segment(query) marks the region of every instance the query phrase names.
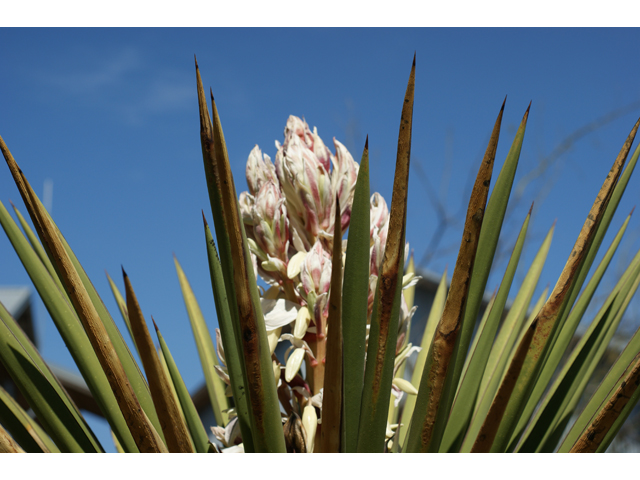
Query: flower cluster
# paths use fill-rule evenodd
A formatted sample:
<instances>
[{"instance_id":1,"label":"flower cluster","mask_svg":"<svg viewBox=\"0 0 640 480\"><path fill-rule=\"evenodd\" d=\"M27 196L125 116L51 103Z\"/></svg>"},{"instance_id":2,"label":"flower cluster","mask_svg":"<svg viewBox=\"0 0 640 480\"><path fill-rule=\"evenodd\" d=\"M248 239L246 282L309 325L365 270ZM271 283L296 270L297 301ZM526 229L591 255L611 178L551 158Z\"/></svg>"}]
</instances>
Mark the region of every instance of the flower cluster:
<instances>
[{"instance_id":1,"label":"flower cluster","mask_svg":"<svg viewBox=\"0 0 640 480\"><path fill-rule=\"evenodd\" d=\"M318 358L318 343L325 341L332 268L331 253L334 241L342 241L343 257L347 246L346 240L334 239L335 222L340 221L343 232L348 228L359 167L345 146L334 138L335 154L324 144L315 127L312 132L304 120L291 115L286 124L283 143L276 142L277 153L274 162L256 145L249 155L246 168L248 191L240 193L239 203L255 271L270 287L262 295L261 301L272 354L278 341L289 341L291 345L285 355L286 366L273 365L280 389L285 382L291 389L283 393L284 397L299 397L305 405L311 397L317 403L322 401L321 385L310 386L309 371L304 380L300 375L300 369L305 358L312 369L323 363L324 358ZM389 209L383 197L375 192L370 199L370 251L369 316L372 310L374 295L389 228ZM405 343L408 325L415 309L409 310L403 297L397 348L397 365L418 348ZM336 218L336 197L340 203L340 218ZM282 333L282 327L291 324L291 332ZM413 284L417 279L405 278L405 285ZM394 391L401 392L394 383Z\"/></svg>"}]
</instances>

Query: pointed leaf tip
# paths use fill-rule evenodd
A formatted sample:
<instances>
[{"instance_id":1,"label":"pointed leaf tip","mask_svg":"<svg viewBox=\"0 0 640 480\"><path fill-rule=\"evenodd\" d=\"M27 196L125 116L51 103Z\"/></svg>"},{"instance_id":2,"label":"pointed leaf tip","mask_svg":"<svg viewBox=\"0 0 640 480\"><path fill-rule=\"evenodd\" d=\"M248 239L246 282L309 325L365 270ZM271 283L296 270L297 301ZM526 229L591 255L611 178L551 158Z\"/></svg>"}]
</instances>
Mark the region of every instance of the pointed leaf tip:
<instances>
[{"instance_id":1,"label":"pointed leaf tip","mask_svg":"<svg viewBox=\"0 0 640 480\"><path fill-rule=\"evenodd\" d=\"M531 206L529 210L529 215L531 215L534 204L533 200Z\"/></svg>"},{"instance_id":2,"label":"pointed leaf tip","mask_svg":"<svg viewBox=\"0 0 640 480\"><path fill-rule=\"evenodd\" d=\"M414 51L413 64L414 68L415 67L416 59L416 51Z\"/></svg>"},{"instance_id":3,"label":"pointed leaf tip","mask_svg":"<svg viewBox=\"0 0 640 480\"><path fill-rule=\"evenodd\" d=\"M634 211L636 207L635 205L634 205L629 215L629 216L633 215Z\"/></svg>"},{"instance_id":4,"label":"pointed leaf tip","mask_svg":"<svg viewBox=\"0 0 640 480\"><path fill-rule=\"evenodd\" d=\"M208 226L208 223L207 223L205 215L203 209L202 211L202 216L205 228L206 227Z\"/></svg>"},{"instance_id":5,"label":"pointed leaf tip","mask_svg":"<svg viewBox=\"0 0 640 480\"><path fill-rule=\"evenodd\" d=\"M368 150L368 134L367 134L365 142L365 150Z\"/></svg>"},{"instance_id":6,"label":"pointed leaf tip","mask_svg":"<svg viewBox=\"0 0 640 480\"><path fill-rule=\"evenodd\" d=\"M151 318L151 319L153 323L154 327L157 333L158 331L159 333L159 329L152 315Z\"/></svg>"},{"instance_id":7,"label":"pointed leaf tip","mask_svg":"<svg viewBox=\"0 0 640 480\"><path fill-rule=\"evenodd\" d=\"M501 106L501 111L503 111L505 107L507 96L506 94L505 97L503 101L502 108Z\"/></svg>"},{"instance_id":8,"label":"pointed leaf tip","mask_svg":"<svg viewBox=\"0 0 640 480\"><path fill-rule=\"evenodd\" d=\"M125 268L121 265L122 272L123 276L123 278L127 278L128 276L124 269Z\"/></svg>"}]
</instances>

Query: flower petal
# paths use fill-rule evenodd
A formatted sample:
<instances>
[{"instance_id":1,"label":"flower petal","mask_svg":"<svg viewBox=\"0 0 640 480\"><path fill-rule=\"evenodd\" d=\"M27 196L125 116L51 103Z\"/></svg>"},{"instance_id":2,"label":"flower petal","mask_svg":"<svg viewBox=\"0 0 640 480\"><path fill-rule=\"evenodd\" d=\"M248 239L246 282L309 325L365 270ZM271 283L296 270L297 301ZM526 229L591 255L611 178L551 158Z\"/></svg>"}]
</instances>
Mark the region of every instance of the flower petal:
<instances>
[{"instance_id":1,"label":"flower petal","mask_svg":"<svg viewBox=\"0 0 640 480\"><path fill-rule=\"evenodd\" d=\"M300 306L292 302L285 299L267 299L261 298L260 301L261 306L264 316L266 330L270 331L289 324L296 319L298 310Z\"/></svg>"}]
</instances>

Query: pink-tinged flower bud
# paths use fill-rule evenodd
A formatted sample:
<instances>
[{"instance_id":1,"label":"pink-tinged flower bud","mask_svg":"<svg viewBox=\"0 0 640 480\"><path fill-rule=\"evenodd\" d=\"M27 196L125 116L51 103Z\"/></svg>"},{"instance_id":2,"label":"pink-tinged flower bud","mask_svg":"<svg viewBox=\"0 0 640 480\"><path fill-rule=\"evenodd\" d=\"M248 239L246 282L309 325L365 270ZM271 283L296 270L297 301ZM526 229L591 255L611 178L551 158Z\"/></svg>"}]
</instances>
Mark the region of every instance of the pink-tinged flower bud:
<instances>
[{"instance_id":1,"label":"pink-tinged flower bud","mask_svg":"<svg viewBox=\"0 0 640 480\"><path fill-rule=\"evenodd\" d=\"M376 227L379 232L383 227L387 222L388 224L389 212L385 199L377 192L371 196L370 203L370 222L371 236Z\"/></svg>"},{"instance_id":2,"label":"pink-tinged flower bud","mask_svg":"<svg viewBox=\"0 0 640 480\"><path fill-rule=\"evenodd\" d=\"M331 259L328 253L323 249L322 244L318 241L313 246L309 253L306 256L302 266L300 275L306 294L312 291L319 295L329 291L331 279Z\"/></svg>"},{"instance_id":3,"label":"pink-tinged flower bud","mask_svg":"<svg viewBox=\"0 0 640 480\"><path fill-rule=\"evenodd\" d=\"M288 119L286 124L284 133L285 135L285 143L294 135L300 138L305 145L312 150L314 143L314 138L306 122L298 117L291 115Z\"/></svg>"},{"instance_id":4,"label":"pink-tinged flower bud","mask_svg":"<svg viewBox=\"0 0 640 480\"><path fill-rule=\"evenodd\" d=\"M255 199L255 204L252 210L252 221L254 228L254 234L256 242L261 249L270 256L286 261L289 236L289 226L285 201L282 197L278 186L274 183L270 181L263 184Z\"/></svg>"},{"instance_id":5,"label":"pink-tinged flower bud","mask_svg":"<svg viewBox=\"0 0 640 480\"><path fill-rule=\"evenodd\" d=\"M359 167L345 146L334 138L334 145L336 149L336 158L332 175L333 196L339 196L341 209L341 223L343 231L349 226L351 211ZM335 214L332 209L332 213Z\"/></svg>"},{"instance_id":6,"label":"pink-tinged flower bud","mask_svg":"<svg viewBox=\"0 0 640 480\"><path fill-rule=\"evenodd\" d=\"M253 224L252 213L253 208L255 203L252 195L247 192L241 192L239 199L239 206L243 221L246 224L251 225Z\"/></svg>"},{"instance_id":7,"label":"pink-tinged flower bud","mask_svg":"<svg viewBox=\"0 0 640 480\"><path fill-rule=\"evenodd\" d=\"M372 244L370 252L370 275L378 275L383 257L386 244L386 240L388 229L388 222L381 232L374 230L371 238Z\"/></svg>"},{"instance_id":8,"label":"pink-tinged flower bud","mask_svg":"<svg viewBox=\"0 0 640 480\"><path fill-rule=\"evenodd\" d=\"M317 129L318 128L314 127L313 136L313 151L319 163L323 165L326 171L329 171L331 167L332 161L334 161L333 156L328 148L321 139L317 133Z\"/></svg>"},{"instance_id":9,"label":"pink-tinged flower bud","mask_svg":"<svg viewBox=\"0 0 640 480\"><path fill-rule=\"evenodd\" d=\"M246 169L246 173L247 183L251 194L255 195L264 183L270 181L277 184L277 178L274 165L272 163L270 158L267 154L262 155L261 151L257 145L252 150L248 158Z\"/></svg>"}]
</instances>

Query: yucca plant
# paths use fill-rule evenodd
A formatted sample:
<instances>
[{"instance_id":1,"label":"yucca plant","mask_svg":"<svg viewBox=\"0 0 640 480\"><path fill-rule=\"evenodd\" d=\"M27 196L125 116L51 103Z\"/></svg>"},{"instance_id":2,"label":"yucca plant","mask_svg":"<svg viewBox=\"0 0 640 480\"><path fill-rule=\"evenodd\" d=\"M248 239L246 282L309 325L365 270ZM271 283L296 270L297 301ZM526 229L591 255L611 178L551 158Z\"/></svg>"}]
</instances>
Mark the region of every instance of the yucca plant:
<instances>
[{"instance_id":1,"label":"yucca plant","mask_svg":"<svg viewBox=\"0 0 640 480\"><path fill-rule=\"evenodd\" d=\"M368 138L359 165L343 145L334 139L335 155L305 121L291 115L274 162L257 147L250 153L246 171L248 191L237 196L218 111L211 94L211 113L196 63L201 143L215 236L204 219L204 231L219 328L212 335L177 258L175 263L217 424L211 429L217 441L211 443L164 338L153 321L160 347L158 351L129 279L123 269L124 298L111 277L110 286L143 365L140 369L86 274L0 137L0 146L38 236L15 208L22 231L0 203L0 221L110 426L118 449L127 452L420 452L604 452L638 400L640 376L640 332L634 335L581 413L576 408L640 281L640 251L632 260L574 348L568 348L629 222L627 217L592 276L586 279L639 156L639 147L624 167L640 122L636 123L607 175L555 287L532 301L551 241L553 226L543 241L508 311L505 307L526 237L531 212L526 216L499 287L476 325L515 175L529 114L528 107L489 197L504 105L499 112L471 194L458 257L449 285L444 273L419 347L409 343L416 277L405 239L415 77L415 56L401 114L393 193L390 208L380 194L369 192ZM0 388L0 452L99 452L103 449L75 404L7 310L0 307L0 359L36 416L29 415L16 400ZM405 369L410 356L417 356L413 370ZM275 354L279 341L287 348L284 355Z\"/></svg>"}]
</instances>

